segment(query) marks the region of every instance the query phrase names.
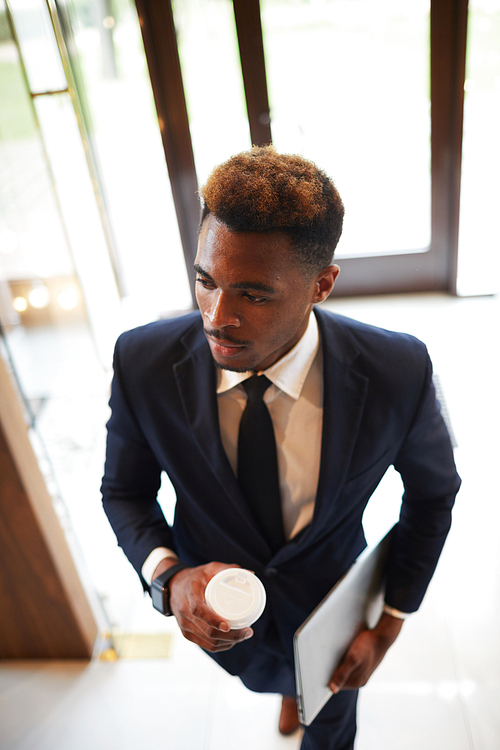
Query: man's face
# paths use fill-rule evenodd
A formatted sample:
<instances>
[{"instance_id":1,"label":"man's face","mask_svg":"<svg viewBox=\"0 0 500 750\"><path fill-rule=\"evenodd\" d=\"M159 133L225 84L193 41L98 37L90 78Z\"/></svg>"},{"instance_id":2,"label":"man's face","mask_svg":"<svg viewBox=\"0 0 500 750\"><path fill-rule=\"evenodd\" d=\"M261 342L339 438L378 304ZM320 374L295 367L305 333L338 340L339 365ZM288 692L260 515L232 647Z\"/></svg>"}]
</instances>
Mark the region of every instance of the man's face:
<instances>
[{"instance_id":1,"label":"man's face","mask_svg":"<svg viewBox=\"0 0 500 750\"><path fill-rule=\"evenodd\" d=\"M309 282L304 278L292 253L290 237L281 233L234 233L213 216L209 214L202 227L195 264L197 274L196 289L197 300L203 319L204 330L215 362L220 368L242 372L249 370L261 371L272 365L293 347L305 332L313 304L322 300L328 295L338 271L337 266L332 266L333 281L326 283L324 279L328 275L323 272Z\"/></svg>"}]
</instances>

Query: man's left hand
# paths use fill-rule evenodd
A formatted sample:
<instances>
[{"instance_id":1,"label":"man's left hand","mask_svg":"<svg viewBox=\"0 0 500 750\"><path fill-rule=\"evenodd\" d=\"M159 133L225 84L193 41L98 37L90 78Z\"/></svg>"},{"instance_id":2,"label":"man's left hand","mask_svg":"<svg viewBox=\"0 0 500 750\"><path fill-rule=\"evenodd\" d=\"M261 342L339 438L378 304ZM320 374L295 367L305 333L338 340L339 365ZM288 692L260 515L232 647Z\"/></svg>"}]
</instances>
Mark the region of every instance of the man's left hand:
<instances>
[{"instance_id":1,"label":"man's left hand","mask_svg":"<svg viewBox=\"0 0 500 750\"><path fill-rule=\"evenodd\" d=\"M390 616L384 612L374 629L365 629L360 632L353 642L341 663L332 676L329 686L334 694L346 689L355 689L364 686L385 655L390 646L394 643L403 625L403 620Z\"/></svg>"}]
</instances>

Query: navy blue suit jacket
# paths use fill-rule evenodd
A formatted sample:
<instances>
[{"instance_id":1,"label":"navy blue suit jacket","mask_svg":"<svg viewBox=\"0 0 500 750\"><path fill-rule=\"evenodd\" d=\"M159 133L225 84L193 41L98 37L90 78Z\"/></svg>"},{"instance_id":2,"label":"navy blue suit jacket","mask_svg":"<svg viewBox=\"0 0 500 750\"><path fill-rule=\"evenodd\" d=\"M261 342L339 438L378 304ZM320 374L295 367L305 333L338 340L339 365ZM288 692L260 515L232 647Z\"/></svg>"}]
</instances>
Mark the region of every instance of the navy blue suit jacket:
<instances>
[{"instance_id":1,"label":"navy blue suit jacket","mask_svg":"<svg viewBox=\"0 0 500 750\"><path fill-rule=\"evenodd\" d=\"M254 626L256 635L218 658L230 672L239 673L266 643L270 614L274 617L284 649L291 659L293 632L355 560L366 544L360 519L368 501L390 464L400 472L405 487L401 513L390 549L386 599L390 605L408 613L418 608L435 567L451 523L451 510L460 481L455 468L449 436L435 398L431 365L425 346L412 336L386 331L315 308L321 335L324 363L324 418L320 475L313 521L273 556L252 517L224 451L218 425L215 368L198 312L173 320L156 322L123 334L116 344L105 474L102 487L104 508L125 553L139 574L146 557L158 545L174 549L182 561L194 565L215 561L238 564L259 574L267 588L268 604L264 615ZM161 471L168 473L177 494L175 523L169 528L156 501Z\"/></svg>"}]
</instances>

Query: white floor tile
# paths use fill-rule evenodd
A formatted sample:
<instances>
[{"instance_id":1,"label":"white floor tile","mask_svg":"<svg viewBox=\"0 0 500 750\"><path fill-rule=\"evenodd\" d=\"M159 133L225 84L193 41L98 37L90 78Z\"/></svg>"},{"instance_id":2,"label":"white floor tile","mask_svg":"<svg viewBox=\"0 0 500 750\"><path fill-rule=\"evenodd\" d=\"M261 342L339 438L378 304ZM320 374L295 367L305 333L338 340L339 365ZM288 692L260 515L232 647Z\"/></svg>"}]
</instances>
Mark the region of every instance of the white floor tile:
<instances>
[{"instance_id":1,"label":"white floor tile","mask_svg":"<svg viewBox=\"0 0 500 750\"><path fill-rule=\"evenodd\" d=\"M220 672L218 679L217 692L214 702L214 711L209 750L257 750L297 750L300 746L302 734L300 730L288 737L280 736L278 729L278 722L281 703L281 696L254 693L246 689L239 679Z\"/></svg>"},{"instance_id":2,"label":"white floor tile","mask_svg":"<svg viewBox=\"0 0 500 750\"><path fill-rule=\"evenodd\" d=\"M44 707L30 727L19 729L23 715L31 716L35 703L28 690L13 722L18 728L17 733L12 732L2 740L2 750L126 750L135 750L146 747L156 750L167 747L183 750L202 748L207 734L210 682L198 681L195 674L186 675L186 680L173 679L167 660L130 660L107 664L94 662L81 672L76 680L67 679L66 689L62 691L59 685L55 691L49 682L38 690Z\"/></svg>"},{"instance_id":3,"label":"white floor tile","mask_svg":"<svg viewBox=\"0 0 500 750\"><path fill-rule=\"evenodd\" d=\"M497 677L490 688L472 689L465 699L465 703L469 719L474 750L497 750L500 746L500 681Z\"/></svg>"},{"instance_id":4,"label":"white floor tile","mask_svg":"<svg viewBox=\"0 0 500 750\"><path fill-rule=\"evenodd\" d=\"M360 717L356 750L470 750L469 738L460 699L457 695L437 694L429 684L417 682L388 686L387 692L365 691L361 697L359 709Z\"/></svg>"},{"instance_id":5,"label":"white floor tile","mask_svg":"<svg viewBox=\"0 0 500 750\"><path fill-rule=\"evenodd\" d=\"M30 734L38 737L40 730L47 718L53 711L57 711L58 707L73 687L84 674L87 668L85 662L67 662L29 661L18 660L0 662L0 747L4 750L21 747L22 743Z\"/></svg>"}]
</instances>

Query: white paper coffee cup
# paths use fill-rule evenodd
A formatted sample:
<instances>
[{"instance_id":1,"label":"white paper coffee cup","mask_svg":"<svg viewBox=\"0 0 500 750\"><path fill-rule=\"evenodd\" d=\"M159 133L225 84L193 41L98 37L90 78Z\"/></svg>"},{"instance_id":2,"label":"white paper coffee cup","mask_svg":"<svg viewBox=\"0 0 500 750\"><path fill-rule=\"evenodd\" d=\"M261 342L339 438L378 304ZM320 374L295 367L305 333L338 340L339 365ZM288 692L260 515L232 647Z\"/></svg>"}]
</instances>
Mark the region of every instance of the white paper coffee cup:
<instances>
[{"instance_id":1,"label":"white paper coffee cup","mask_svg":"<svg viewBox=\"0 0 500 750\"><path fill-rule=\"evenodd\" d=\"M247 570L239 568L229 568L219 572L209 582L205 590L205 599L209 607L229 623L231 629L238 629L250 626L262 615L266 602L266 594L263 584L254 574Z\"/></svg>"}]
</instances>

